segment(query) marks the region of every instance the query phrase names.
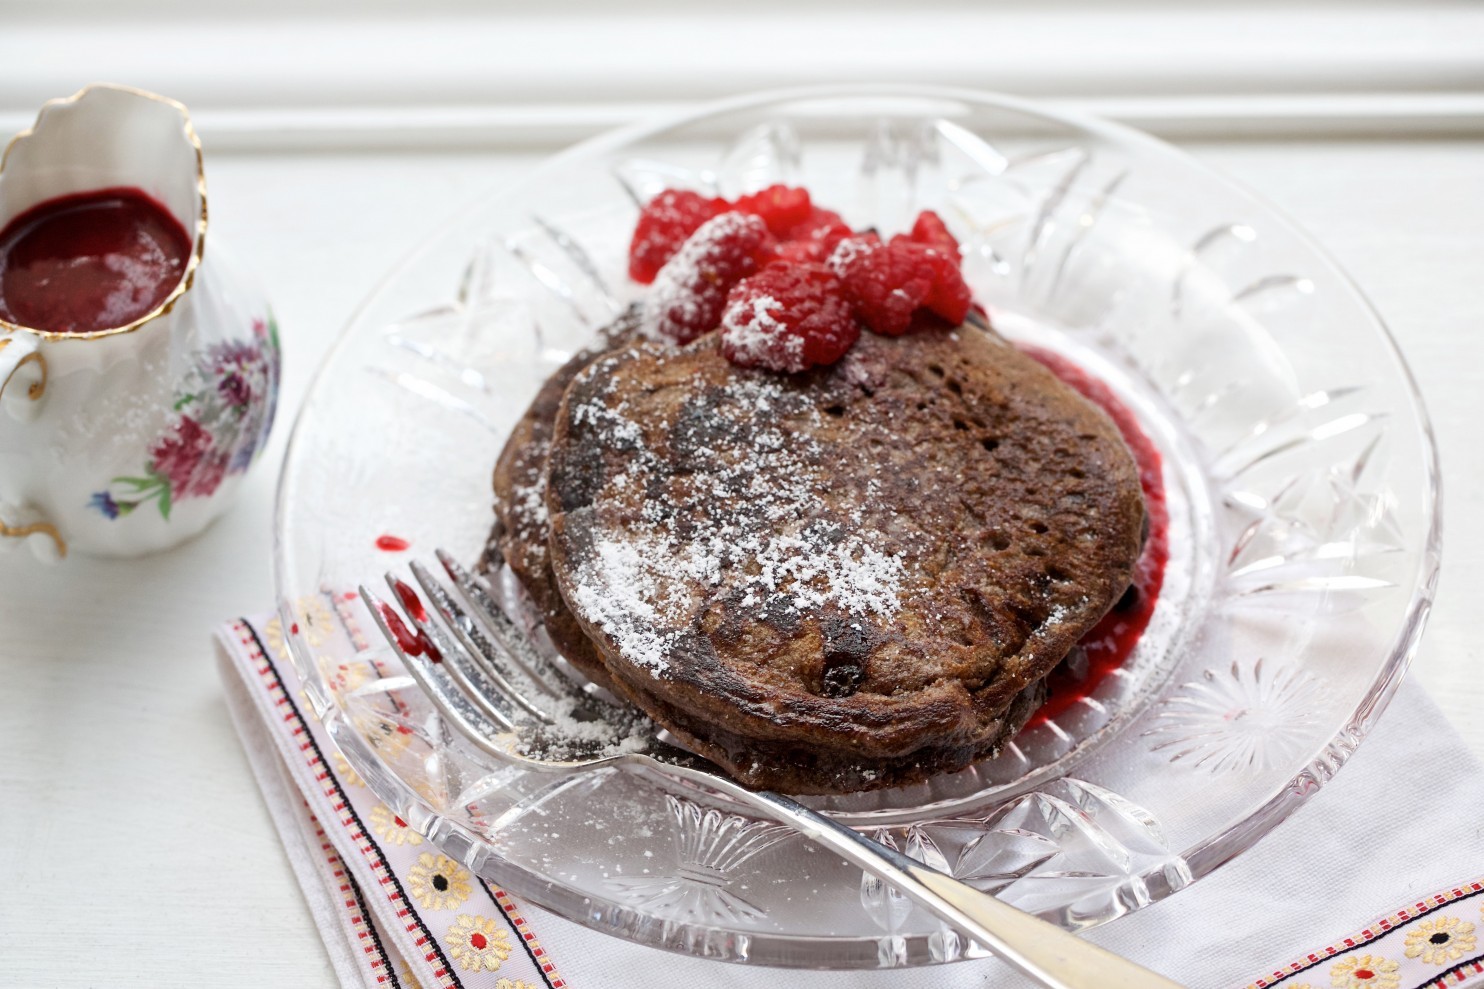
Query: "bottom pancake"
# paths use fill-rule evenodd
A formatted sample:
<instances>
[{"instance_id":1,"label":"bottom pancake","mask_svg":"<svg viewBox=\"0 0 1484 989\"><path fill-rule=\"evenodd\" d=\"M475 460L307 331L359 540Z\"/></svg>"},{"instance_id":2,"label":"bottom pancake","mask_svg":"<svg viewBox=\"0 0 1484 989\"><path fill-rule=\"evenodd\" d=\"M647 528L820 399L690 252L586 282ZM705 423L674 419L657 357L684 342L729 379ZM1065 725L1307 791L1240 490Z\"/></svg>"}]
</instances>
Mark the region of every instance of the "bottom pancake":
<instances>
[{"instance_id":1,"label":"bottom pancake","mask_svg":"<svg viewBox=\"0 0 1484 989\"><path fill-rule=\"evenodd\" d=\"M907 755L891 758L865 758L799 741L776 742L734 733L655 696L620 687L619 692L669 731L686 748L726 768L729 774L750 788L800 795L849 793L917 783L940 774L959 771L980 760L997 755L1004 743L1015 736L1047 699L1045 680L1033 683L1016 695L1007 709L989 723L989 730L972 744L919 747Z\"/></svg>"},{"instance_id":2,"label":"bottom pancake","mask_svg":"<svg viewBox=\"0 0 1484 989\"><path fill-rule=\"evenodd\" d=\"M562 599L550 567L547 545L549 532L545 500L546 464L555 417L566 389L583 367L631 335L638 312L630 311L609 327L598 341L574 355L547 379L520 420L516 424L499 457L493 473L495 523L478 570L491 578L502 561L509 566L528 594L554 647L580 672L599 685L611 689L613 685L600 658Z\"/></svg>"}]
</instances>

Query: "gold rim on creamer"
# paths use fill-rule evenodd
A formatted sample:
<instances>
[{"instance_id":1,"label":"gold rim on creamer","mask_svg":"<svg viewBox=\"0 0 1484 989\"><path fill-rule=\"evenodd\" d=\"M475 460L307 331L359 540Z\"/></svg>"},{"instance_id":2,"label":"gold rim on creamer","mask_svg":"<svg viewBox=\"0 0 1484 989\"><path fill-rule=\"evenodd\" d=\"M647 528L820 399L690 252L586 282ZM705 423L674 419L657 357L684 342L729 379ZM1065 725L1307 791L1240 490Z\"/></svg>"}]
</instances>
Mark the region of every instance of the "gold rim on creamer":
<instances>
[{"instance_id":1,"label":"gold rim on creamer","mask_svg":"<svg viewBox=\"0 0 1484 989\"><path fill-rule=\"evenodd\" d=\"M94 90L111 90L128 93L170 106L181 115L184 134L194 150L196 165L196 185L200 203L192 251L180 280L162 302L146 314L125 325L86 333L64 333L16 324L0 319L0 332L11 333L18 331L32 333L49 340L89 340L130 333L150 322L169 313L183 294L191 288L204 253L208 213L202 149L187 108L180 102L142 89L111 83L95 83L82 88L69 97L54 99L43 103L34 125L19 132L9 141L0 157L1 176L12 150L21 140L33 136L49 111L57 107L75 104ZM10 532L0 531L1 536Z\"/></svg>"}]
</instances>

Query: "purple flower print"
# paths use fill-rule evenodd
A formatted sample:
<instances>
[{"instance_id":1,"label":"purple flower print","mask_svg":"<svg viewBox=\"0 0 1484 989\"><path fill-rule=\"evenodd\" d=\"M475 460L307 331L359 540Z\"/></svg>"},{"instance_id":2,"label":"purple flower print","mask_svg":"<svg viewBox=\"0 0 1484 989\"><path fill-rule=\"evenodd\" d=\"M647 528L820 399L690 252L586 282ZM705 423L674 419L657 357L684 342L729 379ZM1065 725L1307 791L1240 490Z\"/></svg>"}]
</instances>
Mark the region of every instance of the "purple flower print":
<instances>
[{"instance_id":1,"label":"purple flower print","mask_svg":"<svg viewBox=\"0 0 1484 989\"><path fill-rule=\"evenodd\" d=\"M215 374L224 375L240 370L254 367L262 362L263 350L260 342L230 341L214 345L209 352L211 368Z\"/></svg>"},{"instance_id":2,"label":"purple flower print","mask_svg":"<svg viewBox=\"0 0 1484 989\"><path fill-rule=\"evenodd\" d=\"M243 374L234 371L227 374L219 381L217 388L227 405L236 408L246 408L252 400L253 391L251 386Z\"/></svg>"},{"instance_id":3,"label":"purple flower print","mask_svg":"<svg viewBox=\"0 0 1484 989\"><path fill-rule=\"evenodd\" d=\"M254 433L245 437L232 456L231 460L227 467L227 474L236 474L245 471L253 462L257 449L258 434Z\"/></svg>"},{"instance_id":4,"label":"purple flower print","mask_svg":"<svg viewBox=\"0 0 1484 989\"><path fill-rule=\"evenodd\" d=\"M111 494L107 491L93 493L89 502L89 507L95 508L109 519L117 519L120 514L120 507Z\"/></svg>"}]
</instances>

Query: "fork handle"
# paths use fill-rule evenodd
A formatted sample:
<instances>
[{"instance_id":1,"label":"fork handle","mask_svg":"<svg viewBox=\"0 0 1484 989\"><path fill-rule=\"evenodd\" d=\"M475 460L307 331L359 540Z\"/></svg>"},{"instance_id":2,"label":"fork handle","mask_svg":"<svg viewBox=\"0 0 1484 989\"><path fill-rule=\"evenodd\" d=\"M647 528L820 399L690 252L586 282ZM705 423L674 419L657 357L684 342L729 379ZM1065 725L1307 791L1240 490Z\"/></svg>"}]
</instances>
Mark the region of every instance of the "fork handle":
<instances>
[{"instance_id":1,"label":"fork handle","mask_svg":"<svg viewBox=\"0 0 1484 989\"><path fill-rule=\"evenodd\" d=\"M1050 989L1181 989L1179 984L942 873L928 867L778 793L748 791L739 786L727 786L726 792L743 800L888 883L956 929L962 931L1018 971ZM706 782L715 788L715 776Z\"/></svg>"}]
</instances>

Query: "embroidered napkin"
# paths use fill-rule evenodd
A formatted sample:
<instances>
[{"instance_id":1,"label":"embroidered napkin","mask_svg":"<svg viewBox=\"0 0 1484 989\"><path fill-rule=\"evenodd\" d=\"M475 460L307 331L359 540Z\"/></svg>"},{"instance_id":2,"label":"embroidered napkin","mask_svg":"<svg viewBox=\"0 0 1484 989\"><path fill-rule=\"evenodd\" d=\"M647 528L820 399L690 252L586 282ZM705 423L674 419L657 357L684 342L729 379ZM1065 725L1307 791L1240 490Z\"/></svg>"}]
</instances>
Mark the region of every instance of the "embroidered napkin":
<instances>
[{"instance_id":1,"label":"embroidered napkin","mask_svg":"<svg viewBox=\"0 0 1484 989\"><path fill-rule=\"evenodd\" d=\"M1424 987L1484 987L1484 878L1459 880L1484 866L1484 774L1420 688L1405 682L1372 736L1335 780L1246 854L1174 896L1088 933L1088 938L1196 989L1420 989ZM967 987L1028 985L992 960L883 972L788 972L684 957L630 944L562 919L473 875L389 812L348 765L304 704L275 619L266 616L229 622L216 632L217 654L235 726L343 986L491 989L594 989L607 986L866 987Z\"/></svg>"}]
</instances>

